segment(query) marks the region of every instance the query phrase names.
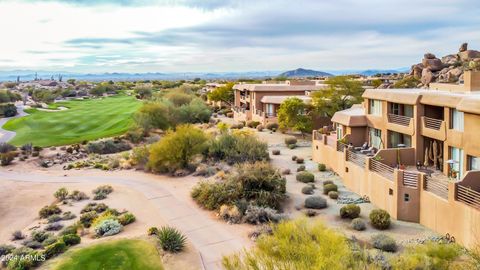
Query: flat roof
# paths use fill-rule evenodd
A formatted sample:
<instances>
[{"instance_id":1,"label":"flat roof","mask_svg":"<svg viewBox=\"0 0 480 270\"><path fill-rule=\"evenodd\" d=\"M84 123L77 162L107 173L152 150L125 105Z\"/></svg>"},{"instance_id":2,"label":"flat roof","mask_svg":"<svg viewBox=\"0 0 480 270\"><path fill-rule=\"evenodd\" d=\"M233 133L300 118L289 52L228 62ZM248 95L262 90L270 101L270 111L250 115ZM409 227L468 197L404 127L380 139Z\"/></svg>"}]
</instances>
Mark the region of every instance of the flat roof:
<instances>
[{"instance_id":1,"label":"flat roof","mask_svg":"<svg viewBox=\"0 0 480 270\"><path fill-rule=\"evenodd\" d=\"M360 127L367 126L367 120L364 108L363 108L362 104L356 104L351 107L351 108L341 111L336 112L333 116L331 120L333 122L341 124L346 126L353 127Z\"/></svg>"},{"instance_id":2,"label":"flat roof","mask_svg":"<svg viewBox=\"0 0 480 270\"><path fill-rule=\"evenodd\" d=\"M325 86L323 85L299 85L279 84L235 84L232 88L237 90L260 91L298 91L319 90L325 88Z\"/></svg>"}]
</instances>

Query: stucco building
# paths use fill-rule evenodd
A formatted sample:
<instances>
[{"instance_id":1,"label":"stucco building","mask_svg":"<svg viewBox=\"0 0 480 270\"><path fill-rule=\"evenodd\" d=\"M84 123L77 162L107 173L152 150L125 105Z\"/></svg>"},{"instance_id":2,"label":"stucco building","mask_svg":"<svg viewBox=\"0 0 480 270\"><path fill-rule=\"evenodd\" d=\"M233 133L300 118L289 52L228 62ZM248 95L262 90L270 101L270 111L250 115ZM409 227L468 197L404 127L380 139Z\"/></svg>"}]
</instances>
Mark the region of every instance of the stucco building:
<instances>
[{"instance_id":1,"label":"stucco building","mask_svg":"<svg viewBox=\"0 0 480 270\"><path fill-rule=\"evenodd\" d=\"M429 89L371 89L364 91L364 103L344 111L337 112L332 119L335 127L329 130L313 131L313 159L317 162L326 164L340 175L348 188L359 194L368 196L373 204L388 211L395 219L420 223L440 233L454 236L457 241L467 246L480 245L480 141L478 137L480 126L480 72L465 72L463 84L431 84Z\"/></svg>"},{"instance_id":2,"label":"stucco building","mask_svg":"<svg viewBox=\"0 0 480 270\"><path fill-rule=\"evenodd\" d=\"M234 85L233 90L234 88L235 101L233 110L234 112L234 119L237 121L258 121L263 124L266 124L272 122L277 122L277 111L281 103L287 99L293 97L297 97L303 100L304 102L309 103L311 99L308 95L313 91L317 91L325 88L327 86L321 82L323 81L314 81L307 80L303 81L287 81L283 83L268 83L252 84L242 83Z\"/></svg>"}]
</instances>

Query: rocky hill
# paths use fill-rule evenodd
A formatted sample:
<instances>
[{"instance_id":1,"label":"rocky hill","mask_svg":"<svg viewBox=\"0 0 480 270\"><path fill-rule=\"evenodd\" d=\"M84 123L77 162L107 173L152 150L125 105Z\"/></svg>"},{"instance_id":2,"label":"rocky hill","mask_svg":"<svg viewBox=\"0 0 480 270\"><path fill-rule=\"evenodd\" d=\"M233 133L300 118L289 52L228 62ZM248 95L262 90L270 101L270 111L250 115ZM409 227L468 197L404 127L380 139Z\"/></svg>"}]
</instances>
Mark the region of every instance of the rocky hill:
<instances>
[{"instance_id":1,"label":"rocky hill","mask_svg":"<svg viewBox=\"0 0 480 270\"><path fill-rule=\"evenodd\" d=\"M425 87L434 82L455 83L463 81L463 74L465 70L474 69L480 69L480 51L468 49L468 43L463 43L460 47L458 53L448 55L438 58L433 53L426 53L421 63L416 64L412 66L410 71L409 76L421 81L418 87Z\"/></svg>"},{"instance_id":2,"label":"rocky hill","mask_svg":"<svg viewBox=\"0 0 480 270\"><path fill-rule=\"evenodd\" d=\"M335 75L333 75L325 72L312 70L308 69L298 68L298 69L287 71L282 73L277 76L282 77L330 77Z\"/></svg>"}]
</instances>

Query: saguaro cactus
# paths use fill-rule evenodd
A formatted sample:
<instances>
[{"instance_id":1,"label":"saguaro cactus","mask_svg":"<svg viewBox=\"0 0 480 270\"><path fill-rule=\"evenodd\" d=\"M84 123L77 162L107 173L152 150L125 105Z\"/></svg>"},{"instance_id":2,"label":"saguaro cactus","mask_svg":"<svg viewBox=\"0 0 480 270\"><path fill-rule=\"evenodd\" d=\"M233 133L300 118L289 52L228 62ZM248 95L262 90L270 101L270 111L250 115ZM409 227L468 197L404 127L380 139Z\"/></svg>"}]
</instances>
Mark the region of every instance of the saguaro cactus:
<instances>
[{"instance_id":1,"label":"saguaro cactus","mask_svg":"<svg viewBox=\"0 0 480 270\"><path fill-rule=\"evenodd\" d=\"M432 142L430 142L429 155L429 159L434 163L434 167L438 169L440 164L439 163L440 159L441 161L442 154L442 150L440 146L435 139L432 144Z\"/></svg>"}]
</instances>

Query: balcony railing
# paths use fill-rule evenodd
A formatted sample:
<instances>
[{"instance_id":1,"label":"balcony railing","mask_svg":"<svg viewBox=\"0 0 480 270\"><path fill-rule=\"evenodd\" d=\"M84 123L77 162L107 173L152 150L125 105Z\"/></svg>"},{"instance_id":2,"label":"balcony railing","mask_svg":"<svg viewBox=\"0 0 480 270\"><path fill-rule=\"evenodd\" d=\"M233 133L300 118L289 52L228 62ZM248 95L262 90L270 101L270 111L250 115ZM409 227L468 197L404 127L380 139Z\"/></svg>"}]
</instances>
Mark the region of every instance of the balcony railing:
<instances>
[{"instance_id":1,"label":"balcony railing","mask_svg":"<svg viewBox=\"0 0 480 270\"><path fill-rule=\"evenodd\" d=\"M456 188L456 200L462 202L475 208L476 208L480 209L480 192L479 192L468 187L463 186L457 183Z\"/></svg>"},{"instance_id":2,"label":"balcony railing","mask_svg":"<svg viewBox=\"0 0 480 270\"><path fill-rule=\"evenodd\" d=\"M439 179L433 178L429 176L425 176L424 185L424 190L433 193L438 196L446 200L448 200L448 189L449 191L448 185L448 181Z\"/></svg>"},{"instance_id":3,"label":"balcony railing","mask_svg":"<svg viewBox=\"0 0 480 270\"><path fill-rule=\"evenodd\" d=\"M344 152L344 149L349 145L346 145L346 144L339 141L337 141L336 148L337 151L340 152Z\"/></svg>"},{"instance_id":4,"label":"balcony railing","mask_svg":"<svg viewBox=\"0 0 480 270\"><path fill-rule=\"evenodd\" d=\"M365 155L354 152L348 149L347 150L347 154L346 158L348 162L349 161L363 168L365 168L366 164L366 157Z\"/></svg>"},{"instance_id":5,"label":"balcony railing","mask_svg":"<svg viewBox=\"0 0 480 270\"><path fill-rule=\"evenodd\" d=\"M440 130L443 122L443 120L426 117L424 117L424 126L427 128L436 130Z\"/></svg>"},{"instance_id":6,"label":"balcony railing","mask_svg":"<svg viewBox=\"0 0 480 270\"><path fill-rule=\"evenodd\" d=\"M388 114L388 122L391 123L400 125L408 127L412 118L407 116L392 114Z\"/></svg>"},{"instance_id":7,"label":"balcony railing","mask_svg":"<svg viewBox=\"0 0 480 270\"><path fill-rule=\"evenodd\" d=\"M378 161L373 158L370 160L369 170L375 172L380 175L386 178L391 181L393 181L394 169L394 168L382 163L383 162Z\"/></svg>"},{"instance_id":8,"label":"balcony railing","mask_svg":"<svg viewBox=\"0 0 480 270\"><path fill-rule=\"evenodd\" d=\"M403 171L403 184L404 186L413 188L417 189L418 187L418 177L419 173L418 172L410 171Z\"/></svg>"}]
</instances>

